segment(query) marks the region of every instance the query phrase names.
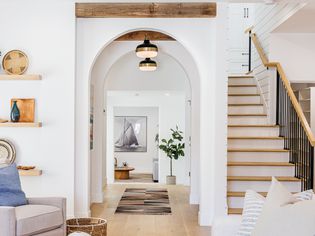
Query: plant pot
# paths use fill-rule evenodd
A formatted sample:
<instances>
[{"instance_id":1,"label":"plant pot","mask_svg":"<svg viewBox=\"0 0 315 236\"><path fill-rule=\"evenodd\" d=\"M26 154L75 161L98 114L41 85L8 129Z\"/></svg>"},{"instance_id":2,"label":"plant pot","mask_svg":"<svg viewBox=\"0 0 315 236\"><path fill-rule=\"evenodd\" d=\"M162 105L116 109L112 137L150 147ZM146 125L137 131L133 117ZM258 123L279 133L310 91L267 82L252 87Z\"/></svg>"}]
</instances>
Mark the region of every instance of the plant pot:
<instances>
[{"instance_id":1,"label":"plant pot","mask_svg":"<svg viewBox=\"0 0 315 236\"><path fill-rule=\"evenodd\" d=\"M166 176L166 184L169 185L176 185L176 176Z\"/></svg>"}]
</instances>

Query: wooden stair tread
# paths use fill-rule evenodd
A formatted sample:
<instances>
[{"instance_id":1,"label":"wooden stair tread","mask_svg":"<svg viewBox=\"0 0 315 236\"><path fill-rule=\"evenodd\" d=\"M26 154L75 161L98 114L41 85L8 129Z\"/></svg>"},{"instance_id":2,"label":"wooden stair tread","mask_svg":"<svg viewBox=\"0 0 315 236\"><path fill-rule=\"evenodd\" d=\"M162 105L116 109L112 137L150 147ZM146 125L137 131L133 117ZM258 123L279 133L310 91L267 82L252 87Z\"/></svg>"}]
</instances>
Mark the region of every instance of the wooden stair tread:
<instances>
[{"instance_id":1,"label":"wooden stair tread","mask_svg":"<svg viewBox=\"0 0 315 236\"><path fill-rule=\"evenodd\" d=\"M253 85L243 84L244 85L240 84L238 85L228 85L228 87L257 87L257 85Z\"/></svg>"},{"instance_id":2,"label":"wooden stair tread","mask_svg":"<svg viewBox=\"0 0 315 236\"><path fill-rule=\"evenodd\" d=\"M242 208L228 208L228 214L234 214L241 215L243 210Z\"/></svg>"},{"instance_id":3,"label":"wooden stair tread","mask_svg":"<svg viewBox=\"0 0 315 236\"><path fill-rule=\"evenodd\" d=\"M269 140L284 140L284 137L272 136L235 136L231 137L231 136L227 138L229 139L254 139L258 140L256 139Z\"/></svg>"},{"instance_id":4,"label":"wooden stair tread","mask_svg":"<svg viewBox=\"0 0 315 236\"><path fill-rule=\"evenodd\" d=\"M262 106L265 104L259 103L242 103L244 104L238 103L234 103L232 104L228 104L228 106Z\"/></svg>"},{"instance_id":5,"label":"wooden stair tread","mask_svg":"<svg viewBox=\"0 0 315 236\"><path fill-rule=\"evenodd\" d=\"M270 181L272 180L272 176L227 176L227 180L230 181ZM290 182L298 182L301 180L295 177L285 176L276 176L278 177L274 177L279 181Z\"/></svg>"},{"instance_id":6,"label":"wooden stair tread","mask_svg":"<svg viewBox=\"0 0 315 236\"><path fill-rule=\"evenodd\" d=\"M258 114L251 113L253 114L228 114L228 116L267 116L267 114L262 114L256 113Z\"/></svg>"},{"instance_id":7,"label":"wooden stair tread","mask_svg":"<svg viewBox=\"0 0 315 236\"><path fill-rule=\"evenodd\" d=\"M281 149L267 149L251 148L230 148L229 147L228 152L289 152L289 150Z\"/></svg>"},{"instance_id":8,"label":"wooden stair tread","mask_svg":"<svg viewBox=\"0 0 315 236\"><path fill-rule=\"evenodd\" d=\"M227 193L227 197L244 197L246 192L228 191ZM265 197L267 196L267 192L257 192L260 194Z\"/></svg>"},{"instance_id":9,"label":"wooden stair tread","mask_svg":"<svg viewBox=\"0 0 315 236\"><path fill-rule=\"evenodd\" d=\"M260 96L260 94L253 93L251 94L241 94L235 93L237 94L233 93L229 93L228 96Z\"/></svg>"},{"instance_id":10,"label":"wooden stair tread","mask_svg":"<svg viewBox=\"0 0 315 236\"><path fill-rule=\"evenodd\" d=\"M228 127L236 127L241 128L245 127L243 128L247 127L245 128L249 127L262 128L264 128L268 127L275 128L280 127L277 125L228 125Z\"/></svg>"},{"instance_id":11,"label":"wooden stair tread","mask_svg":"<svg viewBox=\"0 0 315 236\"><path fill-rule=\"evenodd\" d=\"M254 76L246 75L234 75L232 76L228 76L229 79L246 78L250 79L254 78Z\"/></svg>"},{"instance_id":12,"label":"wooden stair tread","mask_svg":"<svg viewBox=\"0 0 315 236\"><path fill-rule=\"evenodd\" d=\"M286 162L228 162L227 165L230 166L275 166L290 167L294 167L294 164Z\"/></svg>"}]
</instances>

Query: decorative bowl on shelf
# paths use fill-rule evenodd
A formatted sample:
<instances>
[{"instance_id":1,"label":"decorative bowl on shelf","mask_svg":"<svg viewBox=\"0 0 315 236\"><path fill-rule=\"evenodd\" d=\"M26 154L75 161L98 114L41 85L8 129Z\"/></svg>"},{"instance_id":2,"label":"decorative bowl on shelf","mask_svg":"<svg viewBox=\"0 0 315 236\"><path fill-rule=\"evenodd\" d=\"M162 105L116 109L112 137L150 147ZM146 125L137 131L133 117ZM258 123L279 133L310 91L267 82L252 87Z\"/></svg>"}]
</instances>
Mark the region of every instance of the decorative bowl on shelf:
<instances>
[{"instance_id":1,"label":"decorative bowl on shelf","mask_svg":"<svg viewBox=\"0 0 315 236\"><path fill-rule=\"evenodd\" d=\"M8 74L19 75L24 74L28 67L28 59L27 55L23 52L19 50L12 50L7 53L6 53L4 57L3 56L2 64L4 71Z\"/></svg>"}]
</instances>

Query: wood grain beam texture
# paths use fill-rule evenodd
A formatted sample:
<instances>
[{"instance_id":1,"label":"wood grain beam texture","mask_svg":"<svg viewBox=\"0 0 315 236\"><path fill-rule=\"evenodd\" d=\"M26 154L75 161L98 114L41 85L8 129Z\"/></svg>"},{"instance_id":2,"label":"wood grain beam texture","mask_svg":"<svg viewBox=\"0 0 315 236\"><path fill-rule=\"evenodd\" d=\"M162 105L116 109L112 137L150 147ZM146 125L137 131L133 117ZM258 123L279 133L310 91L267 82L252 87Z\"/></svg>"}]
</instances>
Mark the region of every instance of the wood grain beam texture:
<instances>
[{"instance_id":1,"label":"wood grain beam texture","mask_svg":"<svg viewBox=\"0 0 315 236\"><path fill-rule=\"evenodd\" d=\"M159 32L153 31L134 31L136 32L131 32L123 35L116 39L115 41L143 41L146 36L149 40L156 41L175 41L175 39L170 36L167 35Z\"/></svg>"},{"instance_id":2,"label":"wood grain beam texture","mask_svg":"<svg viewBox=\"0 0 315 236\"><path fill-rule=\"evenodd\" d=\"M207 3L203 2L197 3L190 3L185 3L76 3L76 17L81 18L212 18L216 16L216 3Z\"/></svg>"}]
</instances>

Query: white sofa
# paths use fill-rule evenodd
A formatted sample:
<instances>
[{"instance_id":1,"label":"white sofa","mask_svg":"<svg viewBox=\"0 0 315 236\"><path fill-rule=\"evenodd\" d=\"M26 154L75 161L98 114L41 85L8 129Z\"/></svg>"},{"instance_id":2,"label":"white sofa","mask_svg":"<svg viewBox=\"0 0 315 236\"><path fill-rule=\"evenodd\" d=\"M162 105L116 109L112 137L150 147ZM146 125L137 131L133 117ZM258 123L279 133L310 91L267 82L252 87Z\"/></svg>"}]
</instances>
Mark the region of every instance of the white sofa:
<instances>
[{"instance_id":1,"label":"white sofa","mask_svg":"<svg viewBox=\"0 0 315 236\"><path fill-rule=\"evenodd\" d=\"M229 215L227 216L221 217L216 219L212 225L211 236L235 236L240 226L241 220L241 215Z\"/></svg>"}]
</instances>

